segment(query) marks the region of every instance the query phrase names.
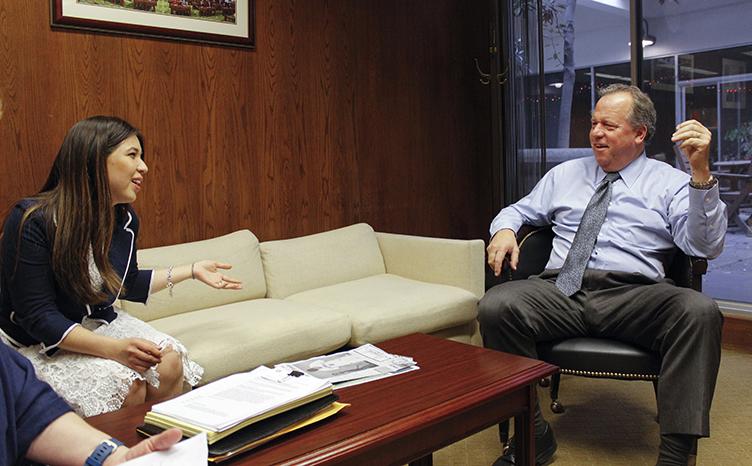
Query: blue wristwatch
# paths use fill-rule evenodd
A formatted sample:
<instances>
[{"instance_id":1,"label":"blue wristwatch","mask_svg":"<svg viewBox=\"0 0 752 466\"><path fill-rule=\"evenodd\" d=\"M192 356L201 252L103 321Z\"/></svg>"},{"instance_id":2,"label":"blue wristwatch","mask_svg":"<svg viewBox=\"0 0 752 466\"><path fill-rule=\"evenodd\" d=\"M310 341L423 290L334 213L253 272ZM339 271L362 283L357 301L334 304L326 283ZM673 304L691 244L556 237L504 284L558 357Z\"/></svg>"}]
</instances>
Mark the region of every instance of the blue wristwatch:
<instances>
[{"instance_id":1,"label":"blue wristwatch","mask_svg":"<svg viewBox=\"0 0 752 466\"><path fill-rule=\"evenodd\" d=\"M102 441L85 461L85 466L102 466L103 462L120 446L124 444L117 439L112 438Z\"/></svg>"}]
</instances>

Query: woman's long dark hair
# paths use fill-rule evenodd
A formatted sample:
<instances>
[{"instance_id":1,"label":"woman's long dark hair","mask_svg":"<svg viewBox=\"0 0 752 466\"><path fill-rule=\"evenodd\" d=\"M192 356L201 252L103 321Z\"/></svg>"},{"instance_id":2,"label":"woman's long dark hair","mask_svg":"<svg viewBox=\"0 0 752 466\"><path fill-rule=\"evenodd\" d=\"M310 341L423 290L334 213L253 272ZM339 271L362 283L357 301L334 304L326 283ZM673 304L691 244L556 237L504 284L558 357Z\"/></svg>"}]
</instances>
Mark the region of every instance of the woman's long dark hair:
<instances>
[{"instance_id":1,"label":"woman's long dark hair","mask_svg":"<svg viewBox=\"0 0 752 466\"><path fill-rule=\"evenodd\" d=\"M111 266L108 255L118 212L113 207L107 172L107 159L119 144L132 135L137 135L143 150L144 142L141 133L134 127L120 118L108 116L93 116L77 123L69 130L55 159L47 180L39 193L34 196L35 204L25 212L19 226L19 244L24 223L34 211L41 211L49 231L53 232L51 265L56 280L62 288L85 304L95 304L118 292L122 280ZM92 283L89 270L89 247L92 251L94 262L104 280L100 288ZM118 210L123 210L125 206L118 206Z\"/></svg>"}]
</instances>

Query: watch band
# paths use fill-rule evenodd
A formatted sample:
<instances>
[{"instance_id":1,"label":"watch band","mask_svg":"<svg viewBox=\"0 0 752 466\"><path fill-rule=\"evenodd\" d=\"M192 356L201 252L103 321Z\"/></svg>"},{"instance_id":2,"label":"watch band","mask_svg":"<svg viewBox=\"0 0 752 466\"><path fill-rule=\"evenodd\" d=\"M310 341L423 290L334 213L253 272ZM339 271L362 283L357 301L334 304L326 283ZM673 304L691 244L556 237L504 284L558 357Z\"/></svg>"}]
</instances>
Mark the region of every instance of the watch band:
<instances>
[{"instance_id":1,"label":"watch band","mask_svg":"<svg viewBox=\"0 0 752 466\"><path fill-rule=\"evenodd\" d=\"M124 444L117 439L111 438L101 442L86 460L85 466L102 466L103 462L120 446Z\"/></svg>"},{"instance_id":2,"label":"watch band","mask_svg":"<svg viewBox=\"0 0 752 466\"><path fill-rule=\"evenodd\" d=\"M690 178L689 185L693 188L706 190L711 188L717 184L718 180L711 174L709 179L705 182L697 183Z\"/></svg>"}]
</instances>

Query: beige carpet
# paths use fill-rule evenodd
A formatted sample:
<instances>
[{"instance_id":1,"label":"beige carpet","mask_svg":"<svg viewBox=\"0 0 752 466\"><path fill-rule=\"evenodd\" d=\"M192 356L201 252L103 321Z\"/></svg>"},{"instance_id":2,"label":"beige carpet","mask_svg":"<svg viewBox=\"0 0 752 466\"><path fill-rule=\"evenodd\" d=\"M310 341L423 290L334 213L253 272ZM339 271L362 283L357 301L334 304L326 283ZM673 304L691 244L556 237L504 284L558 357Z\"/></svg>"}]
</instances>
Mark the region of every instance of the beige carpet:
<instances>
[{"instance_id":1,"label":"beige carpet","mask_svg":"<svg viewBox=\"0 0 752 466\"><path fill-rule=\"evenodd\" d=\"M656 412L652 384L648 382L633 382L563 376L560 389L560 399L568 411L556 416L547 408L550 398L546 389L539 389L545 416L553 425L559 446L553 465L654 465L657 457L658 441L658 426L654 420ZM697 465L710 466L727 466L752 465L752 354L724 350L711 416L711 437L699 440ZM501 454L497 428L490 428L434 454L434 466L488 466Z\"/></svg>"}]
</instances>

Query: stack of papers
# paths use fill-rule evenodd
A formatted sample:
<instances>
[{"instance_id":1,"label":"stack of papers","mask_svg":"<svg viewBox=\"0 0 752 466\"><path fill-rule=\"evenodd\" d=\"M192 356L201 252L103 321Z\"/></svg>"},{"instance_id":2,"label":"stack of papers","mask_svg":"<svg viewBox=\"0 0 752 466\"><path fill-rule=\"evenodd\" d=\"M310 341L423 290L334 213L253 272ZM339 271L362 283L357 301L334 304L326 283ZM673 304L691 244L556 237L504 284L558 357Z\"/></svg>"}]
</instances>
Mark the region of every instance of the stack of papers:
<instances>
[{"instance_id":1,"label":"stack of papers","mask_svg":"<svg viewBox=\"0 0 752 466\"><path fill-rule=\"evenodd\" d=\"M332 384L337 388L354 385L387 377L419 369L413 358L390 354L371 344L367 344L350 350L291 363L280 364L274 367L284 373L294 371L301 372Z\"/></svg>"},{"instance_id":2,"label":"stack of papers","mask_svg":"<svg viewBox=\"0 0 752 466\"><path fill-rule=\"evenodd\" d=\"M179 427L186 436L193 436L205 431L209 445L249 425L314 401L332 394L332 385L327 381L300 372L262 366L250 372L235 374L211 383L173 399L154 405L145 418L145 423L164 429L172 427Z\"/></svg>"}]
</instances>

